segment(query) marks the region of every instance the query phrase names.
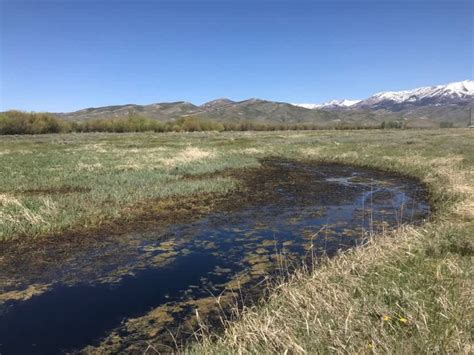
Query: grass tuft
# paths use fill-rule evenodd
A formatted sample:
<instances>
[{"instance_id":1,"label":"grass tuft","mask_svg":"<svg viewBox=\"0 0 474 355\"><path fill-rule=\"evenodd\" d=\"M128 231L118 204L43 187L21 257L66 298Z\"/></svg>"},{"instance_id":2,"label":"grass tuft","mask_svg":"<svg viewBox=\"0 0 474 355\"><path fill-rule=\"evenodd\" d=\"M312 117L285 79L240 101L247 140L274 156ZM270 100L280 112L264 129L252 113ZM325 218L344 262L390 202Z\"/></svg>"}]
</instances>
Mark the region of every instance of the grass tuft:
<instances>
[{"instance_id":1,"label":"grass tuft","mask_svg":"<svg viewBox=\"0 0 474 355\"><path fill-rule=\"evenodd\" d=\"M236 180L212 177L212 173L232 169L259 166L259 158L274 156L292 159L306 159L354 164L417 176L429 188L434 215L429 223L416 228L403 226L394 232L378 236L363 246L316 264L314 268L297 270L285 281L271 286L269 297L252 306L236 310L236 317L223 318L223 332L213 332L204 327L197 333L198 342L182 351L186 353L372 353L473 353L473 284L474 188L474 131L465 129L449 130L384 130L297 132L266 132L167 134L75 134L26 137L11 136L0 139L0 239L11 239L20 236L34 243L34 237L57 233L78 227L89 228L114 219L128 219L135 212L129 207L162 198L204 194L223 194L237 187Z\"/></svg>"}]
</instances>

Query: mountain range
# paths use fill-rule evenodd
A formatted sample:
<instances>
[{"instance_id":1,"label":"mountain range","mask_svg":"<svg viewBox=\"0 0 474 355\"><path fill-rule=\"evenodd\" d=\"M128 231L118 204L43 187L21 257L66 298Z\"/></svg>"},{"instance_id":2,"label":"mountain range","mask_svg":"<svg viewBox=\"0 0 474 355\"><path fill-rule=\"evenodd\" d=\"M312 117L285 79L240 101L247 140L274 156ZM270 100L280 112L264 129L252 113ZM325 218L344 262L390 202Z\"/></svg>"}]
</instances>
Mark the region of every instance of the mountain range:
<instances>
[{"instance_id":1,"label":"mountain range","mask_svg":"<svg viewBox=\"0 0 474 355\"><path fill-rule=\"evenodd\" d=\"M381 92L362 100L334 100L321 104L294 104L294 105L311 109L321 108L326 109L366 108L371 109L386 109L394 111L423 106L435 106L472 103L474 98L474 80L466 80L443 85L433 86L417 88L412 90Z\"/></svg>"},{"instance_id":2,"label":"mountain range","mask_svg":"<svg viewBox=\"0 0 474 355\"><path fill-rule=\"evenodd\" d=\"M69 120L79 121L80 120L122 117L133 114L164 121L168 121L184 117L192 117L223 121L234 121L249 120L262 123L308 123L327 126L343 123L366 125L371 125L390 120L403 120L408 125L416 127L430 127L439 126L439 122L449 122L455 126L467 126L469 119L469 110L474 104L474 80L469 80L442 85L417 88L412 90L380 92L361 100L334 100L321 104L305 103L301 104L271 101L253 98L241 101L235 101L225 98L217 99L198 106L184 101L143 105L130 104L92 108L66 113L57 113L56 115Z\"/></svg>"}]
</instances>

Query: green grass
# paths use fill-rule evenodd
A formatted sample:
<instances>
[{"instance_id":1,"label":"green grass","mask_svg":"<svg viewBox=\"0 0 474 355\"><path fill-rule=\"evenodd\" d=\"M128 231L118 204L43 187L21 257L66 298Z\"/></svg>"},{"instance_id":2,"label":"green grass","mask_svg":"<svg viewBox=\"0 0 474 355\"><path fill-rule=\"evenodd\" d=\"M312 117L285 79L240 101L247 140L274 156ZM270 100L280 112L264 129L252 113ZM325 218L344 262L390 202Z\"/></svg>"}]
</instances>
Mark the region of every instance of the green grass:
<instances>
[{"instance_id":1,"label":"green grass","mask_svg":"<svg viewBox=\"0 0 474 355\"><path fill-rule=\"evenodd\" d=\"M324 146L316 152L320 159L343 161L398 171L418 177L427 184L431 192L435 214L431 222L418 228L405 227L374 239L366 246L350 251L309 270L302 270L291 276L289 281L276 285L269 298L251 307L236 311L236 319L224 322L224 333L216 333L203 328L198 343L186 349L187 353L392 353L471 353L473 348L474 288L474 271L472 262L474 245L474 135L465 130L446 132L393 132L377 137L369 135L333 136L337 148ZM352 150L357 141L359 150ZM345 150L339 150L345 144Z\"/></svg>"},{"instance_id":2,"label":"green grass","mask_svg":"<svg viewBox=\"0 0 474 355\"><path fill-rule=\"evenodd\" d=\"M400 163L400 159L433 159L452 156L462 157L462 164L472 164L472 133L466 130L440 131L375 131L269 132L166 134L139 133L135 134L77 134L0 137L0 240L20 235L25 238L54 233L77 227L81 228L96 225L115 218L129 218L130 211L127 207L139 201L202 192L223 193L235 187L235 182L224 178L184 180L184 176L191 174L202 174L226 169L258 165L258 159L269 155L299 158L338 160L404 171L416 175L426 173L423 165L415 166ZM82 192L59 193L64 188ZM30 190L45 190L34 193Z\"/></svg>"},{"instance_id":3,"label":"green grass","mask_svg":"<svg viewBox=\"0 0 474 355\"><path fill-rule=\"evenodd\" d=\"M194 180L185 177L236 168L258 166L260 158L271 156L349 163L400 172L420 178L429 188L435 213L432 221L422 227L402 229L375 239L366 246L337 257L312 270L302 270L276 289L265 302L239 311L236 320L226 323L224 332L216 333L202 331L200 341L185 351L194 353L275 352L393 352L397 353L428 352L472 352L473 279L474 191L474 131L465 129L441 130L402 130L287 132L124 134L78 134L0 137L0 239L20 237L34 243L34 238L77 228L86 228L119 218L132 218L134 204L169 197L206 193L221 194L238 187L238 182L228 178L205 175Z\"/></svg>"}]
</instances>

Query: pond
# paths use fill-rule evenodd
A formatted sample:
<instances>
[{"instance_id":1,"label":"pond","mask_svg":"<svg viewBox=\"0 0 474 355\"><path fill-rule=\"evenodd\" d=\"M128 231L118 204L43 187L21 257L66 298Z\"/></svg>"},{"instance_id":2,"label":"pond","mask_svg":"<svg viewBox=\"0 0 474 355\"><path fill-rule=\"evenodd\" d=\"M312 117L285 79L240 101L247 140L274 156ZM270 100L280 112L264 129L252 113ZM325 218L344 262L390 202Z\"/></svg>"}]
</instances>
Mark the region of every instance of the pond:
<instances>
[{"instance_id":1,"label":"pond","mask_svg":"<svg viewBox=\"0 0 474 355\"><path fill-rule=\"evenodd\" d=\"M0 271L3 296L0 300L0 354L52 354L68 352L143 352L150 343L164 353L193 338L192 333L201 323L218 324L218 318L227 316L227 307L252 301L263 294L270 276L285 275L295 267L314 262L323 255L332 256L338 252L363 243L368 236L407 223L421 223L430 213L425 187L413 179L380 171L341 165L308 163L280 160L266 160L245 182L248 188L232 196L232 207L210 212L196 219L184 220L143 231L105 238L103 243L75 250L64 250L62 261L36 271L19 268L15 274Z\"/></svg>"}]
</instances>

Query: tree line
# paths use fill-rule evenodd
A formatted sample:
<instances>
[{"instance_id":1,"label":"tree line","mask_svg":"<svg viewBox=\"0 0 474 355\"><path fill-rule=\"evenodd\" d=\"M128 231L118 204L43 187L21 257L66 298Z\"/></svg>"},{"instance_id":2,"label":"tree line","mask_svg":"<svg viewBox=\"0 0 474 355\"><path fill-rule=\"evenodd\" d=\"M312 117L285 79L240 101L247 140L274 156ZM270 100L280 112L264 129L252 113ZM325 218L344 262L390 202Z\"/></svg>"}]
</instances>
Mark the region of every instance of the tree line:
<instances>
[{"instance_id":1,"label":"tree line","mask_svg":"<svg viewBox=\"0 0 474 355\"><path fill-rule=\"evenodd\" d=\"M340 122L330 126L325 126L309 123L264 123L247 120L241 120L233 122L222 122L194 117L182 117L175 120L165 122L136 115L129 115L124 117L93 119L82 121L68 121L49 113L32 113L12 110L0 113L0 135L29 134L65 133L74 132L166 132L235 131L265 131L288 130L309 130L332 129L341 130L358 129L393 128L405 128L400 123L384 122L378 125L366 125Z\"/></svg>"}]
</instances>

